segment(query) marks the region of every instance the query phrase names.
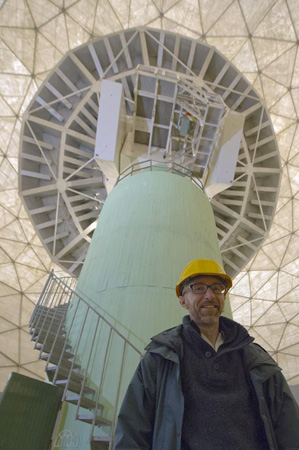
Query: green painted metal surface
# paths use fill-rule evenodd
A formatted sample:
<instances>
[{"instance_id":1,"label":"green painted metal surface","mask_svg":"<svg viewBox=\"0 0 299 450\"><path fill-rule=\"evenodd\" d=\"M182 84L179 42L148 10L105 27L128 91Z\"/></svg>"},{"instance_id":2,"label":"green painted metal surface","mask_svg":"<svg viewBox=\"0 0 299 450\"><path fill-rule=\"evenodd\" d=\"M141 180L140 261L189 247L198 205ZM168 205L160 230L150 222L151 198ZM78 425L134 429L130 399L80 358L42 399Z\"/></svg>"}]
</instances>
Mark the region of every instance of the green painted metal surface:
<instances>
[{"instance_id":1,"label":"green painted metal surface","mask_svg":"<svg viewBox=\"0 0 299 450\"><path fill-rule=\"evenodd\" d=\"M221 263L220 252L212 208L205 194L187 178L163 171L141 172L124 180L115 187L106 201L100 216L76 290L95 307L121 332L135 345L142 350L154 334L178 324L186 312L180 305L175 294L175 286L183 268L190 260L198 258L212 258ZM109 406L114 404L116 394L111 387L117 386L123 347L120 342L115 342L115 354L109 359L104 391L109 392L104 398ZM102 348L107 336L107 331L97 338L98 360L103 360ZM124 378L129 380L133 370L127 366L135 366L136 362L132 355L125 364ZM84 341L88 345L91 336L87 330L82 337L82 343L80 352L82 366L86 361L84 354ZM95 361L93 368L93 374L99 373L100 368ZM224 314L230 316L230 309L228 303ZM95 325L90 318L90 329Z\"/></svg>"},{"instance_id":2,"label":"green painted metal surface","mask_svg":"<svg viewBox=\"0 0 299 450\"><path fill-rule=\"evenodd\" d=\"M175 286L182 270L187 263L196 258L211 258L221 262L220 252L212 208L205 194L187 178L163 171L153 171L140 173L122 181L113 189L105 203L92 239L84 265L77 284L76 291L103 315L118 330L139 349L143 349L153 335L163 330L179 324L186 312L180 305L175 293ZM138 363L139 357L126 345L124 363L122 367L124 345L123 340L114 334L111 341L104 371L102 371L109 331L106 325L101 322L96 332L96 318L83 305L72 327L71 340L77 351L77 362L84 368L88 365L90 342L95 341L91 362L86 370L90 385L95 388L101 384L100 402L104 405L104 417L113 421L130 379ZM72 314L77 308L74 301L68 317L70 325ZM231 316L228 302L224 315ZM80 331L85 320L85 327L81 336ZM121 384L118 397L118 383L121 378ZM78 349L75 345L80 341Z\"/></svg>"},{"instance_id":3,"label":"green painted metal surface","mask_svg":"<svg viewBox=\"0 0 299 450\"><path fill-rule=\"evenodd\" d=\"M57 415L61 405L62 390L57 387L13 372L10 377L1 397L0 404L0 450L48 450L51 443L51 438Z\"/></svg>"},{"instance_id":4,"label":"green painted metal surface","mask_svg":"<svg viewBox=\"0 0 299 450\"><path fill-rule=\"evenodd\" d=\"M124 180L115 187L106 201L93 237L83 269L78 281L77 291L87 298L111 319L125 333L130 336L141 349L153 334L180 322L184 311L179 305L174 289L182 269L190 260L198 258L212 258L221 263L221 259L213 212L206 195L187 178L164 172L144 172ZM229 308L225 313L230 316Z\"/></svg>"}]
</instances>

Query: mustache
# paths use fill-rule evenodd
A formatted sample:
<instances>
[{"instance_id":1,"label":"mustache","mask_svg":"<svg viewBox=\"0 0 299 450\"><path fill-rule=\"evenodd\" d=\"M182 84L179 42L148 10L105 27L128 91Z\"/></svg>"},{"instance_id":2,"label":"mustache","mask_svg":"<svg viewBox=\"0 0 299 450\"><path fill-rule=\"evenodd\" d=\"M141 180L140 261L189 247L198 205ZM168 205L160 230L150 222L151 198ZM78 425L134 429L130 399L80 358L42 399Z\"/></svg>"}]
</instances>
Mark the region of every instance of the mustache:
<instances>
[{"instance_id":1,"label":"mustache","mask_svg":"<svg viewBox=\"0 0 299 450\"><path fill-rule=\"evenodd\" d=\"M219 304L217 302L213 301L200 301L196 303L196 307L199 308L209 306L213 306L219 308Z\"/></svg>"}]
</instances>

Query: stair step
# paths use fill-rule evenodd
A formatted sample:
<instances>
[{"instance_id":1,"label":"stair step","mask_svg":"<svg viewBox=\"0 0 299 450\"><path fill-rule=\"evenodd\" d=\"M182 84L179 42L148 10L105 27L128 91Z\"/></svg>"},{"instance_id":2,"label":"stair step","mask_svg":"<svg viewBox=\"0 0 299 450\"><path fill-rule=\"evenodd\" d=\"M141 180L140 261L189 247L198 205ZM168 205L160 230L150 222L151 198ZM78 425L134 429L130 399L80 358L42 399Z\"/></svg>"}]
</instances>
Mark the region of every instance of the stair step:
<instances>
[{"instance_id":1,"label":"stair step","mask_svg":"<svg viewBox=\"0 0 299 450\"><path fill-rule=\"evenodd\" d=\"M58 315L63 316L67 310L67 308L66 308L62 310L55 309L51 309L43 310L36 311L36 313L34 317L34 321L37 317L49 315Z\"/></svg>"},{"instance_id":2,"label":"stair step","mask_svg":"<svg viewBox=\"0 0 299 450\"><path fill-rule=\"evenodd\" d=\"M51 360L54 358L58 358L58 362L62 353L62 349L61 348L59 352L59 349L53 349L53 351L51 354ZM68 360L69 360L74 357L74 354L65 350L64 352L63 350L63 359ZM50 353L48 353L45 351L44 350L44 354L40 356L40 359L44 359L42 360L48 359L48 357Z\"/></svg>"},{"instance_id":3,"label":"stair step","mask_svg":"<svg viewBox=\"0 0 299 450\"><path fill-rule=\"evenodd\" d=\"M41 320L35 324L33 324L31 328L40 330L43 329L43 330L48 329L54 327L58 329L61 326L65 323L65 318L55 319L47 319L49 318Z\"/></svg>"},{"instance_id":4,"label":"stair step","mask_svg":"<svg viewBox=\"0 0 299 450\"><path fill-rule=\"evenodd\" d=\"M36 321L31 324L31 328L35 328L39 329L47 327L51 324L57 326L61 325L59 324L65 322L65 317L54 318L50 318L48 317L46 318L41 318L41 319Z\"/></svg>"},{"instance_id":5,"label":"stair step","mask_svg":"<svg viewBox=\"0 0 299 450\"><path fill-rule=\"evenodd\" d=\"M36 332L34 329L29 332L32 334L31 340L33 341L33 340L37 341L38 337L39 339L43 339L47 336L50 340L50 338L54 340L57 334L57 330L56 332L49 331L49 333L48 334L48 330L41 330L43 331L39 334L38 329ZM58 336L61 341L66 335L66 332L64 328L62 327L59 332Z\"/></svg>"},{"instance_id":6,"label":"stair step","mask_svg":"<svg viewBox=\"0 0 299 450\"><path fill-rule=\"evenodd\" d=\"M69 383L68 384L68 390L72 392L80 394L81 392L82 387L82 383L78 383L70 379ZM83 394L95 394L95 390L89 387L85 384ZM60 385L62 386L67 384L68 380L66 379L60 379L55 382L56 385Z\"/></svg>"},{"instance_id":7,"label":"stair step","mask_svg":"<svg viewBox=\"0 0 299 450\"><path fill-rule=\"evenodd\" d=\"M34 324L41 323L45 320L51 319L50 320L54 319L54 320L58 319L60 320L65 318L67 313L67 310L63 312L57 312L53 311L49 312L43 312L36 314L36 316L31 320L31 324Z\"/></svg>"},{"instance_id":8,"label":"stair step","mask_svg":"<svg viewBox=\"0 0 299 450\"><path fill-rule=\"evenodd\" d=\"M80 396L78 395L68 395L66 399L66 401L77 405L79 400L81 401L80 402L80 407L82 407L88 409L95 409L96 407L96 403L94 400L87 398L89 397L82 396L80 400ZM98 408L99 410L103 410L104 406L99 404L98 403Z\"/></svg>"},{"instance_id":9,"label":"stair step","mask_svg":"<svg viewBox=\"0 0 299 450\"><path fill-rule=\"evenodd\" d=\"M47 346L47 343L52 346L53 343L55 339L55 337L51 336L48 335L48 337L34 336L31 339L31 341L35 342L34 347L35 349L39 349L38 346L40 345L42 346L46 344ZM58 336L56 340L55 347L55 349L58 342L62 345L61 346L62 349L65 342L65 337L67 336ZM44 350L49 352L51 351L49 350Z\"/></svg>"},{"instance_id":10,"label":"stair step","mask_svg":"<svg viewBox=\"0 0 299 450\"><path fill-rule=\"evenodd\" d=\"M69 303L64 303L59 305L53 306L55 307L49 307L41 305L36 305L35 310L35 312L40 311L58 310L60 310L67 309L70 303L68 302Z\"/></svg>"},{"instance_id":11,"label":"stair step","mask_svg":"<svg viewBox=\"0 0 299 450\"><path fill-rule=\"evenodd\" d=\"M91 440L95 442L110 442L111 440L111 436L92 436L92 439Z\"/></svg>"},{"instance_id":12,"label":"stair step","mask_svg":"<svg viewBox=\"0 0 299 450\"><path fill-rule=\"evenodd\" d=\"M93 436L92 437L90 442L90 446L91 450L108 450L111 441L111 437Z\"/></svg>"},{"instance_id":13,"label":"stair step","mask_svg":"<svg viewBox=\"0 0 299 450\"><path fill-rule=\"evenodd\" d=\"M39 346L35 346L35 349L40 350L43 352L44 353L48 355L51 353L51 357L57 356L60 358L61 353L63 352L63 358L68 359L70 359L74 357L74 354L69 350L71 350L69 346L68 345L69 349L65 348L64 352L63 350L63 346L60 345L58 346L55 345L53 349L52 350L52 345L49 345L39 344L40 349L37 347ZM46 358L42 358L40 359L44 359Z\"/></svg>"},{"instance_id":14,"label":"stair step","mask_svg":"<svg viewBox=\"0 0 299 450\"><path fill-rule=\"evenodd\" d=\"M50 352L51 349L53 345L54 339L50 341L50 338L48 342L48 340L44 343L36 343L34 348L41 351L42 347L44 351L46 351ZM57 339L54 347L56 349L60 348L61 350L64 348L65 344L65 340ZM66 344L66 350L70 350L72 348L70 344Z\"/></svg>"},{"instance_id":15,"label":"stair step","mask_svg":"<svg viewBox=\"0 0 299 450\"><path fill-rule=\"evenodd\" d=\"M32 328L40 330L43 329L43 330L51 328L55 328L58 329L61 325L65 323L65 318L54 319L52 318L47 318L41 320L32 326Z\"/></svg>"},{"instance_id":16,"label":"stair step","mask_svg":"<svg viewBox=\"0 0 299 450\"><path fill-rule=\"evenodd\" d=\"M72 367L72 361L66 359L64 357L60 363L63 367L67 369ZM60 360L60 355L54 355L56 354L52 355L49 361L51 364L58 365ZM40 359L45 360L47 360L50 354L40 355ZM73 369L81 369L81 367L79 364L75 363L74 362Z\"/></svg>"},{"instance_id":17,"label":"stair step","mask_svg":"<svg viewBox=\"0 0 299 450\"><path fill-rule=\"evenodd\" d=\"M97 415L95 421L96 425L100 426L103 425L111 426L112 424L112 422L102 417ZM92 423L94 419L95 415L93 414L89 414L91 415L79 415L78 414L77 419L88 423Z\"/></svg>"},{"instance_id":18,"label":"stair step","mask_svg":"<svg viewBox=\"0 0 299 450\"><path fill-rule=\"evenodd\" d=\"M57 380L68 378L69 374L69 368L67 368L62 365L61 364L58 370ZM73 370L71 374L71 380L72 380L78 383L82 383L84 379L84 377L82 374L78 373ZM52 381L54 377L55 372L57 368L57 365L52 365L54 366L49 366L47 369L47 374L50 381Z\"/></svg>"},{"instance_id":19,"label":"stair step","mask_svg":"<svg viewBox=\"0 0 299 450\"><path fill-rule=\"evenodd\" d=\"M62 336L66 334L66 332L64 326L58 327L51 326L50 328L47 326L44 327L36 328L31 329L30 332L32 335L33 336L38 336L41 338L39 339L44 339L47 335L51 335L55 337L57 334L58 332L59 336Z\"/></svg>"}]
</instances>

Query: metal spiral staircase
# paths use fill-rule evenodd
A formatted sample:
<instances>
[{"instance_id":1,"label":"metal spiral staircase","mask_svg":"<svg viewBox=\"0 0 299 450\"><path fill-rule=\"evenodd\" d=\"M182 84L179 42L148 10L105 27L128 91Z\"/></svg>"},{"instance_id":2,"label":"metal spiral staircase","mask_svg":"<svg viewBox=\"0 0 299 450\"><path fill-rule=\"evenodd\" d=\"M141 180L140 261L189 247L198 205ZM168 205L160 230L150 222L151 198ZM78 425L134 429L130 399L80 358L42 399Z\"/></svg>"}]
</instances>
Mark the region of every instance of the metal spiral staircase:
<instances>
[{"instance_id":1,"label":"metal spiral staircase","mask_svg":"<svg viewBox=\"0 0 299 450\"><path fill-rule=\"evenodd\" d=\"M129 375L125 373L125 366L133 366L142 357L142 353L104 317L73 290L74 278L60 278L51 272L30 320L31 340L36 342L34 348L40 351L39 358L46 361L45 371L51 383L64 389L62 400L76 405L76 419L90 424L90 446L92 450L112 449L112 443L113 435L122 387L127 383ZM113 402L105 402L105 391L108 382L110 391L112 384L115 394ZM109 375L108 366L114 357L113 376ZM118 371L115 370L115 360L118 360Z\"/></svg>"}]
</instances>

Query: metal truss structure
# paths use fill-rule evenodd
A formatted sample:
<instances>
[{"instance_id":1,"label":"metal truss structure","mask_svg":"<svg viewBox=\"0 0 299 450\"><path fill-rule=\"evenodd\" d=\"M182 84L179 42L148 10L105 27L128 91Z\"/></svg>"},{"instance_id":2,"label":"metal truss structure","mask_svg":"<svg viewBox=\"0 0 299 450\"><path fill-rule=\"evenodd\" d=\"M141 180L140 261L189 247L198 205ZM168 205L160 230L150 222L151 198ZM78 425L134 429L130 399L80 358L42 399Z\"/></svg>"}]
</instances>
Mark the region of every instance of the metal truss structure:
<instances>
[{"instance_id":1,"label":"metal truss structure","mask_svg":"<svg viewBox=\"0 0 299 450\"><path fill-rule=\"evenodd\" d=\"M214 48L194 40L169 32L145 28L136 28L106 36L69 52L48 77L34 97L24 116L20 160L20 193L37 232L53 260L72 274L79 275L97 220L106 197L105 178L94 158L94 152L101 87L101 80L108 79L122 84L125 98L128 133L144 158L181 164L192 171L192 175L205 182L211 168L211 162L226 110L243 115L245 121L234 179L230 187L211 198L223 260L227 271L232 277L242 269L261 245L268 233L275 211L280 183L281 166L274 133L264 102L246 78L224 57Z\"/></svg>"}]
</instances>

